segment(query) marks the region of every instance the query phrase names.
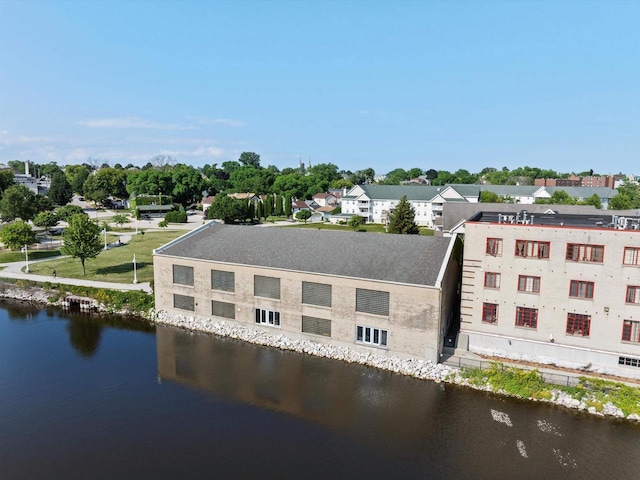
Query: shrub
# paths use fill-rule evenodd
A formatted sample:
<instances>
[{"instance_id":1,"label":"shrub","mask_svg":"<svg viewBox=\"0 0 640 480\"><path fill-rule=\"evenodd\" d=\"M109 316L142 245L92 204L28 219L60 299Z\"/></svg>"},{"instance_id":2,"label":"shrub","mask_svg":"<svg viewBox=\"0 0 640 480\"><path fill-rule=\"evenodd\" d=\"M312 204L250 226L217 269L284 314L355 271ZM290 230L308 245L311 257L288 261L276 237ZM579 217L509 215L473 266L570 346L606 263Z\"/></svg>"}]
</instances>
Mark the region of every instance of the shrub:
<instances>
[{"instance_id":1,"label":"shrub","mask_svg":"<svg viewBox=\"0 0 640 480\"><path fill-rule=\"evenodd\" d=\"M168 223L186 223L187 221L187 216L186 212L184 210L180 211L174 211L168 212L165 216L164 220Z\"/></svg>"}]
</instances>

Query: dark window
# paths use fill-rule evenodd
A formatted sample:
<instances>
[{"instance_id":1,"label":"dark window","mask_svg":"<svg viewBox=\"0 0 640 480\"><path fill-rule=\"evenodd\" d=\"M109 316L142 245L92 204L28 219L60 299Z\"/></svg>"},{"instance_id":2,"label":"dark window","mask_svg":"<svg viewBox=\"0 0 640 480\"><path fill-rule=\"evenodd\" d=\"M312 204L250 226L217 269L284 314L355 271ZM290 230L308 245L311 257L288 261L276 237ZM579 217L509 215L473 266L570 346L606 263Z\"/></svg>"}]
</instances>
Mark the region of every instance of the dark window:
<instances>
[{"instance_id":1,"label":"dark window","mask_svg":"<svg viewBox=\"0 0 640 480\"><path fill-rule=\"evenodd\" d=\"M640 286L627 286L626 301L628 303L640 304Z\"/></svg>"},{"instance_id":2,"label":"dark window","mask_svg":"<svg viewBox=\"0 0 640 480\"><path fill-rule=\"evenodd\" d=\"M533 258L549 258L550 244L549 242L531 241L521 240L517 240L516 243L515 255L520 257Z\"/></svg>"},{"instance_id":3,"label":"dark window","mask_svg":"<svg viewBox=\"0 0 640 480\"><path fill-rule=\"evenodd\" d=\"M500 238L487 238L486 247L486 254L494 256L501 256L503 247L503 240Z\"/></svg>"},{"instance_id":4,"label":"dark window","mask_svg":"<svg viewBox=\"0 0 640 480\"><path fill-rule=\"evenodd\" d=\"M483 303L482 322L489 323L497 323L498 317L498 305L490 303Z\"/></svg>"},{"instance_id":5,"label":"dark window","mask_svg":"<svg viewBox=\"0 0 640 480\"><path fill-rule=\"evenodd\" d=\"M174 304L174 308L191 311L195 311L195 306L194 297L176 294L173 295Z\"/></svg>"},{"instance_id":6,"label":"dark window","mask_svg":"<svg viewBox=\"0 0 640 480\"><path fill-rule=\"evenodd\" d=\"M521 307L517 307L516 314L516 326L531 328L537 328L538 314L538 310L533 308Z\"/></svg>"},{"instance_id":7,"label":"dark window","mask_svg":"<svg viewBox=\"0 0 640 480\"><path fill-rule=\"evenodd\" d=\"M491 288L500 289L501 275L500 273L491 272L487 272L485 273L485 277L484 286L487 288Z\"/></svg>"},{"instance_id":8,"label":"dark window","mask_svg":"<svg viewBox=\"0 0 640 480\"><path fill-rule=\"evenodd\" d=\"M356 311L366 313L385 316L389 316L389 292L363 289L356 289Z\"/></svg>"},{"instance_id":9,"label":"dark window","mask_svg":"<svg viewBox=\"0 0 640 480\"><path fill-rule=\"evenodd\" d=\"M307 304L320 306L331 307L332 301L332 285L319 283L307 282L302 281L302 303Z\"/></svg>"},{"instance_id":10,"label":"dark window","mask_svg":"<svg viewBox=\"0 0 640 480\"><path fill-rule=\"evenodd\" d=\"M280 278L254 275L254 296L270 298L275 299L280 299Z\"/></svg>"},{"instance_id":11,"label":"dark window","mask_svg":"<svg viewBox=\"0 0 640 480\"><path fill-rule=\"evenodd\" d=\"M211 288L214 290L219 290L229 292L235 292L235 276L234 272L226 271L215 270L211 270Z\"/></svg>"},{"instance_id":12,"label":"dark window","mask_svg":"<svg viewBox=\"0 0 640 480\"><path fill-rule=\"evenodd\" d=\"M592 262L601 263L603 262L604 246L600 245L579 244L567 243L566 260L578 262Z\"/></svg>"},{"instance_id":13,"label":"dark window","mask_svg":"<svg viewBox=\"0 0 640 480\"><path fill-rule=\"evenodd\" d=\"M594 282L582 281L572 280L570 283L570 297L583 298L593 298L594 286Z\"/></svg>"},{"instance_id":14,"label":"dark window","mask_svg":"<svg viewBox=\"0 0 640 480\"><path fill-rule=\"evenodd\" d=\"M194 284L194 272L193 267L178 265L173 265L173 283L182 285L193 286Z\"/></svg>"},{"instance_id":15,"label":"dark window","mask_svg":"<svg viewBox=\"0 0 640 480\"><path fill-rule=\"evenodd\" d=\"M629 366L636 367L640 367L640 359L636 358L628 357L619 357L619 365Z\"/></svg>"},{"instance_id":16,"label":"dark window","mask_svg":"<svg viewBox=\"0 0 640 480\"><path fill-rule=\"evenodd\" d=\"M329 337L331 337L331 321L328 319L306 316L302 316L302 332L307 333Z\"/></svg>"},{"instance_id":17,"label":"dark window","mask_svg":"<svg viewBox=\"0 0 640 480\"><path fill-rule=\"evenodd\" d=\"M275 326L280 326L280 312L277 312L263 309L259 309L255 308L255 323L268 325Z\"/></svg>"},{"instance_id":18,"label":"dark window","mask_svg":"<svg viewBox=\"0 0 640 480\"><path fill-rule=\"evenodd\" d=\"M356 326L356 342L374 345L384 347L388 347L388 331L383 329L376 328L364 326Z\"/></svg>"},{"instance_id":19,"label":"dark window","mask_svg":"<svg viewBox=\"0 0 640 480\"><path fill-rule=\"evenodd\" d=\"M591 315L586 315L573 313L569 313L567 317L566 333L568 334L582 336L589 336L590 332Z\"/></svg>"},{"instance_id":20,"label":"dark window","mask_svg":"<svg viewBox=\"0 0 640 480\"><path fill-rule=\"evenodd\" d=\"M226 318L231 319L235 319L235 304L232 303L216 301L214 300L212 303L212 315L214 316Z\"/></svg>"}]
</instances>

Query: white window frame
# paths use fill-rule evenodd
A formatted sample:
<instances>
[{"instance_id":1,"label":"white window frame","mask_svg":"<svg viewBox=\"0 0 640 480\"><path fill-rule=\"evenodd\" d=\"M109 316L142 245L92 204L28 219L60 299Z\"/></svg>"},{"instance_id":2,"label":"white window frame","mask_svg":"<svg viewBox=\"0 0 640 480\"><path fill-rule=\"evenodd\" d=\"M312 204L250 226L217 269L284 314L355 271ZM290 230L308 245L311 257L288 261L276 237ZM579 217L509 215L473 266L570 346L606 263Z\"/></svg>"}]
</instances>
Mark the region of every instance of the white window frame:
<instances>
[{"instance_id":1,"label":"white window frame","mask_svg":"<svg viewBox=\"0 0 640 480\"><path fill-rule=\"evenodd\" d=\"M356 328L356 343L377 346L383 348L388 348L388 339L389 335L388 330L369 326L357 325Z\"/></svg>"}]
</instances>

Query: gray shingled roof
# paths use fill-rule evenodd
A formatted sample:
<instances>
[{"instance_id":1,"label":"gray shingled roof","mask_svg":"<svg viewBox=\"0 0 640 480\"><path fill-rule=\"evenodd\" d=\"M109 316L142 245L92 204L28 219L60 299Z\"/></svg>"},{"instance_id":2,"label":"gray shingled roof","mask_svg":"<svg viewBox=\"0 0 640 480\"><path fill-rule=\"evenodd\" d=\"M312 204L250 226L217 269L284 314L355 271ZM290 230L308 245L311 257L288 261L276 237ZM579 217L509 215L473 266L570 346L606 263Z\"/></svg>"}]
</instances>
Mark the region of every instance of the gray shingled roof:
<instances>
[{"instance_id":1,"label":"gray shingled roof","mask_svg":"<svg viewBox=\"0 0 640 480\"><path fill-rule=\"evenodd\" d=\"M407 200L422 201L427 201L432 199L446 187L440 186L408 185L359 185L370 199L399 200L402 196L406 196ZM343 196L343 199L348 198Z\"/></svg>"},{"instance_id":2,"label":"gray shingled roof","mask_svg":"<svg viewBox=\"0 0 640 480\"><path fill-rule=\"evenodd\" d=\"M293 227L267 227L222 225L210 223L155 250L155 254L270 268L421 285L435 286L440 268L444 261L451 238L333 231L325 230L300 229Z\"/></svg>"}]
</instances>

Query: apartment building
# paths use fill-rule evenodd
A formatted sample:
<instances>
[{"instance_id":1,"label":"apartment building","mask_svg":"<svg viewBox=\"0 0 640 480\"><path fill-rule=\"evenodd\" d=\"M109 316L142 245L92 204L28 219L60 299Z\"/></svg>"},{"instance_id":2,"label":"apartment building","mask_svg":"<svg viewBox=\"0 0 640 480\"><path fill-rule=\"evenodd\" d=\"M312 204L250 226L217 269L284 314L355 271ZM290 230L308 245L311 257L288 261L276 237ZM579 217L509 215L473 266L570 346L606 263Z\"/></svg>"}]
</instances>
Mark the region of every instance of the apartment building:
<instances>
[{"instance_id":1,"label":"apartment building","mask_svg":"<svg viewBox=\"0 0 640 480\"><path fill-rule=\"evenodd\" d=\"M457 311L461 245L457 237L445 238L310 230L291 227L256 227L223 225L208 223L154 251L154 277L157 309L173 313L240 323L280 333L293 338L302 338L345 346L358 350L437 361L442 350L444 334Z\"/></svg>"},{"instance_id":2,"label":"apartment building","mask_svg":"<svg viewBox=\"0 0 640 480\"><path fill-rule=\"evenodd\" d=\"M507 213L481 211L467 221L465 227L464 254L461 294L461 327L457 346L476 353L537 362L640 379L640 216L612 216L605 213L584 215L549 212L533 215L526 211Z\"/></svg>"}]
</instances>

